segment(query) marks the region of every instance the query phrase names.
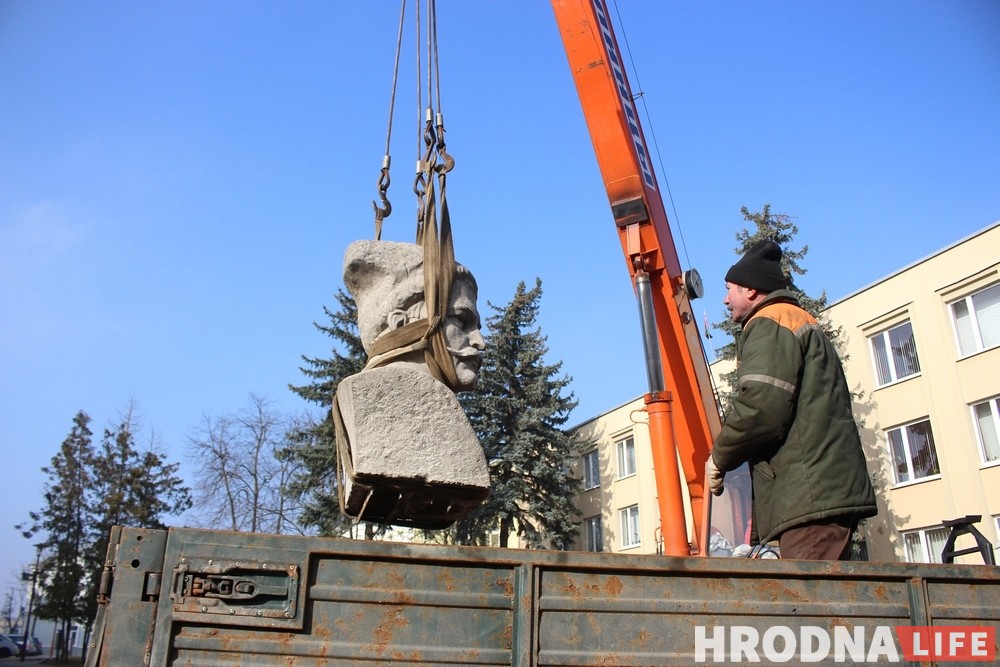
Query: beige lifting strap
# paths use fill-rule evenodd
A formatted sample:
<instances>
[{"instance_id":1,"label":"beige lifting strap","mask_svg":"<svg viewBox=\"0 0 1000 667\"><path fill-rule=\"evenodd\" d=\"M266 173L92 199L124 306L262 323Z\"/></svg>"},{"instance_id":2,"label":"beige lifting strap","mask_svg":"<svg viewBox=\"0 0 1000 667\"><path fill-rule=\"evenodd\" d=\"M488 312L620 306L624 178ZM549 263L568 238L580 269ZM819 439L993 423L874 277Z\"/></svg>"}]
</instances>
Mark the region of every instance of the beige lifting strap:
<instances>
[{"instance_id":1,"label":"beige lifting strap","mask_svg":"<svg viewBox=\"0 0 1000 667\"><path fill-rule=\"evenodd\" d=\"M400 328L382 335L375 342L366 368L376 368L413 351L424 350L424 359L432 375L455 392L458 383L452 358L445 339L444 324L448 315L449 298L456 268L450 218L446 195L446 175L454 163L444 150L444 142L439 140L427 150L431 155L421 163L428 166L422 175L427 177L428 186L419 215L416 242L423 248L423 270L426 317L409 323ZM443 163L431 166L434 152L439 152L446 157ZM440 191L440 226L439 230L436 190ZM438 137L443 136L443 126L438 126Z\"/></svg>"}]
</instances>

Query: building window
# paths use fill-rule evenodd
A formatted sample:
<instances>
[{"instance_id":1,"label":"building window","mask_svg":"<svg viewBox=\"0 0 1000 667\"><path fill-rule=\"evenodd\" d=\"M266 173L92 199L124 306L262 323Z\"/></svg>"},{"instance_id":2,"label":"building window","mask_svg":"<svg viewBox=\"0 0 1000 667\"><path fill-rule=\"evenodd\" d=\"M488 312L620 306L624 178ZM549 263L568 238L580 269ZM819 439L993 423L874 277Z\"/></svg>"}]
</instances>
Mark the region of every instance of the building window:
<instances>
[{"instance_id":1,"label":"building window","mask_svg":"<svg viewBox=\"0 0 1000 667\"><path fill-rule=\"evenodd\" d=\"M589 490L599 487L600 483L599 463L598 450L594 449L583 455L584 489Z\"/></svg>"},{"instance_id":2,"label":"building window","mask_svg":"<svg viewBox=\"0 0 1000 667\"><path fill-rule=\"evenodd\" d=\"M1000 562L1000 515L993 516L996 537L996 541L994 543L994 559L996 562Z\"/></svg>"},{"instance_id":3,"label":"building window","mask_svg":"<svg viewBox=\"0 0 1000 667\"><path fill-rule=\"evenodd\" d=\"M995 398L972 406L974 417L976 424L981 455L983 463L990 463L1000 461L1000 414L1000 399Z\"/></svg>"},{"instance_id":4,"label":"building window","mask_svg":"<svg viewBox=\"0 0 1000 667\"><path fill-rule=\"evenodd\" d=\"M636 474L635 451L634 438L630 436L627 438L616 442L618 468L618 479L628 477Z\"/></svg>"},{"instance_id":5,"label":"building window","mask_svg":"<svg viewBox=\"0 0 1000 667\"><path fill-rule=\"evenodd\" d=\"M622 547L625 548L639 546L641 542L640 538L639 515L639 509L638 505L633 505L620 510L622 538Z\"/></svg>"},{"instance_id":6,"label":"building window","mask_svg":"<svg viewBox=\"0 0 1000 667\"><path fill-rule=\"evenodd\" d=\"M911 323L908 321L904 323L869 338L871 346L878 386L883 386L920 372L920 366Z\"/></svg>"},{"instance_id":7,"label":"building window","mask_svg":"<svg viewBox=\"0 0 1000 667\"><path fill-rule=\"evenodd\" d=\"M603 548L602 523L600 515L585 519L584 524L586 539L586 547L588 551L595 552L601 552Z\"/></svg>"},{"instance_id":8,"label":"building window","mask_svg":"<svg viewBox=\"0 0 1000 667\"><path fill-rule=\"evenodd\" d=\"M951 307L960 355L965 356L1000 345L1000 283L952 303Z\"/></svg>"},{"instance_id":9,"label":"building window","mask_svg":"<svg viewBox=\"0 0 1000 667\"><path fill-rule=\"evenodd\" d=\"M930 421L925 420L887 431L887 438L892 459L896 485L938 475L940 471Z\"/></svg>"},{"instance_id":10,"label":"building window","mask_svg":"<svg viewBox=\"0 0 1000 667\"><path fill-rule=\"evenodd\" d=\"M936 527L903 533L906 561L913 563L942 563L942 552L949 534L949 529L942 527Z\"/></svg>"}]
</instances>

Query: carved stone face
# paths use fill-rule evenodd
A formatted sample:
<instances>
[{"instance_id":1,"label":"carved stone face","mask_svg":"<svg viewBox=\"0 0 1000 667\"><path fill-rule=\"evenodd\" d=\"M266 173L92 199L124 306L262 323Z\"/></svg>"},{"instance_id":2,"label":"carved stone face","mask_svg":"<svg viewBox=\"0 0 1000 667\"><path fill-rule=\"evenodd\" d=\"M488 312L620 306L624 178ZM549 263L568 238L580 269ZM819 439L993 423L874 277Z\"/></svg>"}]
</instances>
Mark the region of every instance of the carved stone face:
<instances>
[{"instance_id":1,"label":"carved stone face","mask_svg":"<svg viewBox=\"0 0 1000 667\"><path fill-rule=\"evenodd\" d=\"M446 320L442 326L447 347L452 359L458 381L457 391L467 391L476 388L485 342L481 329L481 323L477 305L477 286L472 276L464 270L456 275L452 285ZM421 274L414 274L417 279L405 281L400 287L411 285L410 289L400 289L396 306L386 318L383 331L393 330L427 316L426 305L424 300Z\"/></svg>"},{"instance_id":2,"label":"carved stone face","mask_svg":"<svg viewBox=\"0 0 1000 667\"><path fill-rule=\"evenodd\" d=\"M358 310L359 329L364 347L371 355L373 342L382 334L428 316L423 292L422 249L414 244L383 241L358 241L349 246L345 260L345 284L355 299ZM472 273L460 266L454 277L443 331L447 347L452 358L458 381L457 392L475 389L485 346L477 303L477 286ZM413 363L413 357L401 358L400 362Z\"/></svg>"},{"instance_id":3,"label":"carved stone face","mask_svg":"<svg viewBox=\"0 0 1000 667\"><path fill-rule=\"evenodd\" d=\"M459 385L457 389L461 391L474 389L478 382L478 376L482 361L482 352L485 348L485 341L481 331L481 324L477 304L477 290L475 282L468 276L458 275L452 287L444 333L448 349L452 357Z\"/></svg>"}]
</instances>

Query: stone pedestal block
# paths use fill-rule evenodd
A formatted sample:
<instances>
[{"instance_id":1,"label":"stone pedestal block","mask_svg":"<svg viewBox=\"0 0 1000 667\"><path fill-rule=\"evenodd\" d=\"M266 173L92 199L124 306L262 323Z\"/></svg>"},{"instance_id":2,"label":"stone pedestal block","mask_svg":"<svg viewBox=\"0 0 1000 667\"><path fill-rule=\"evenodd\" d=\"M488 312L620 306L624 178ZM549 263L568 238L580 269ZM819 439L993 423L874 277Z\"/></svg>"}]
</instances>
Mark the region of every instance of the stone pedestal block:
<instances>
[{"instance_id":1,"label":"stone pedestal block","mask_svg":"<svg viewBox=\"0 0 1000 667\"><path fill-rule=\"evenodd\" d=\"M342 445L338 464L343 492L343 509L347 515L369 521L432 528L446 527L479 505L489 494L489 472L482 448L455 395L444 385L423 371L403 366L391 365L381 368L371 369L344 379L337 388L337 400L347 440L346 452Z\"/></svg>"}]
</instances>

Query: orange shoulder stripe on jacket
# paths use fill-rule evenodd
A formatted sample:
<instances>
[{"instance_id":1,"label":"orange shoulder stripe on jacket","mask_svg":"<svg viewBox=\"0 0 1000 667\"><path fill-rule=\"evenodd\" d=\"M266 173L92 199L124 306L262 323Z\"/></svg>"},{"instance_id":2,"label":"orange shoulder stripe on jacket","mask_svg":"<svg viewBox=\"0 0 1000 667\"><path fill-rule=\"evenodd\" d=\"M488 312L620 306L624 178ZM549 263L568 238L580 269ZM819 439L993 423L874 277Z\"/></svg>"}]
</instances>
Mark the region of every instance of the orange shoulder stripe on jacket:
<instances>
[{"instance_id":1,"label":"orange shoulder stripe on jacket","mask_svg":"<svg viewBox=\"0 0 1000 667\"><path fill-rule=\"evenodd\" d=\"M805 310L793 304L787 303L778 303L766 307L751 317L747 324L758 318L768 318L780 326L790 330L793 334L797 334L801 327L816 325L818 321Z\"/></svg>"}]
</instances>

